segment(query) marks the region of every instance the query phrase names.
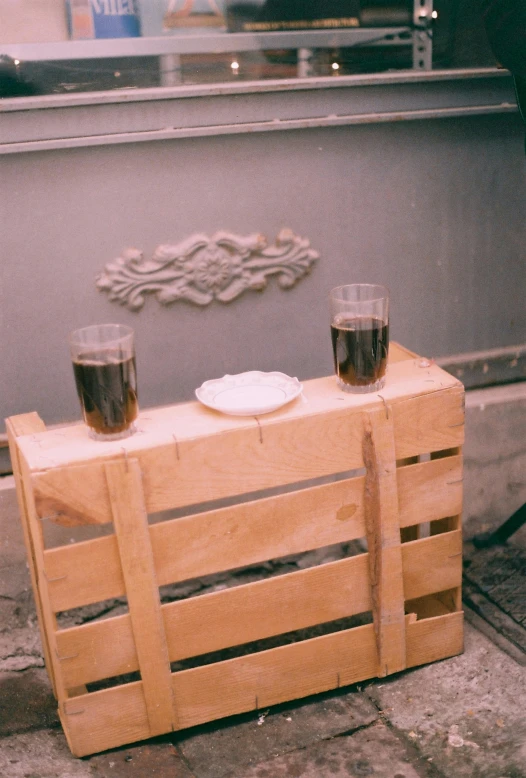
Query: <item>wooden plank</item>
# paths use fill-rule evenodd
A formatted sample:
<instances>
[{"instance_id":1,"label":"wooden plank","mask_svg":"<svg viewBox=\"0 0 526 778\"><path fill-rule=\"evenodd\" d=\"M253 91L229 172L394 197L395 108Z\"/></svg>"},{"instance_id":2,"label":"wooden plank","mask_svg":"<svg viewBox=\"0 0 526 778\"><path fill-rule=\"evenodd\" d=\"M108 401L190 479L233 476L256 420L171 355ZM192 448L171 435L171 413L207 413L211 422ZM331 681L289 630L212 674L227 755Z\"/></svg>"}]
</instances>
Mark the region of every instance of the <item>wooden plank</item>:
<instances>
[{"instance_id":1,"label":"wooden plank","mask_svg":"<svg viewBox=\"0 0 526 778\"><path fill-rule=\"evenodd\" d=\"M50 476L44 479L34 478L35 499L39 516L48 516L53 523L70 527L89 524L103 524L111 522L112 514L107 484L104 474L104 464L96 467L70 466L50 471Z\"/></svg>"},{"instance_id":2,"label":"wooden plank","mask_svg":"<svg viewBox=\"0 0 526 778\"><path fill-rule=\"evenodd\" d=\"M363 455L366 466L364 507L373 617L378 655L378 675L382 676L405 668L405 627L402 556L398 508L397 479L393 422L389 418L388 406L371 412L364 416Z\"/></svg>"},{"instance_id":3,"label":"wooden plank","mask_svg":"<svg viewBox=\"0 0 526 778\"><path fill-rule=\"evenodd\" d=\"M463 465L461 456L454 456L446 459L434 460L397 469L400 522L400 527L408 527L421 523L430 522L448 515L461 512L462 506L462 473Z\"/></svg>"},{"instance_id":4,"label":"wooden plank","mask_svg":"<svg viewBox=\"0 0 526 778\"><path fill-rule=\"evenodd\" d=\"M396 460L459 446L464 442L464 390L460 384L449 389L437 390L428 396L424 394L403 400L392 406L395 437Z\"/></svg>"},{"instance_id":5,"label":"wooden plank","mask_svg":"<svg viewBox=\"0 0 526 778\"><path fill-rule=\"evenodd\" d=\"M140 414L138 423L141 433L123 441L107 442L104 447L89 438L84 424L64 425L49 429L35 440L27 439L22 444L32 472L95 460L101 461L117 457L124 446L129 455L137 456L142 450L156 447L173 440L174 431L180 441L205 436L220 434L225 431L236 429L254 429L253 417L231 417L211 411L196 402L191 402L149 409ZM335 377L330 376L303 382L305 402L298 400L271 414L266 414L262 421L266 425L333 411L337 404L358 413L378 404L377 394L345 394L338 389ZM394 403L401 399L432 393L437 390L461 386L460 382L435 365L431 365L423 371L419 359L405 359L401 361L390 361L386 384L382 392L387 402Z\"/></svg>"},{"instance_id":6,"label":"wooden plank","mask_svg":"<svg viewBox=\"0 0 526 778\"><path fill-rule=\"evenodd\" d=\"M189 727L226 716L258 709L358 682L375 676L376 658L374 627L368 625L263 652L172 674L172 685L180 706L180 727ZM68 741L75 755L84 756L148 737L148 723L140 682L100 691L69 701L63 721L68 733ZM408 666L423 664L462 652L462 613L455 613L420 622L413 622L407 616Z\"/></svg>"},{"instance_id":7,"label":"wooden plank","mask_svg":"<svg viewBox=\"0 0 526 778\"><path fill-rule=\"evenodd\" d=\"M23 486L20 454L17 444L17 438L22 435L37 433L45 430L45 424L35 412L27 414L19 415L6 419L6 428L11 461L15 483L18 504L32 587L41 638L45 664L51 683L54 695L57 696L57 692L53 665L51 659L49 641L44 628L44 621L41 594L38 587L38 571L34 543L29 526L28 508Z\"/></svg>"},{"instance_id":8,"label":"wooden plank","mask_svg":"<svg viewBox=\"0 0 526 778\"><path fill-rule=\"evenodd\" d=\"M176 728L175 710L170 682L170 667L159 596L150 541L147 516L144 505L140 464L135 460L125 460L105 464L105 470L126 591L131 623L141 676L151 737Z\"/></svg>"},{"instance_id":9,"label":"wooden plank","mask_svg":"<svg viewBox=\"0 0 526 778\"><path fill-rule=\"evenodd\" d=\"M419 524L407 527L401 527L400 534L401 532L401 542L403 543L415 540L420 537L420 528ZM399 468L418 463L419 459L418 457L407 457L407 458L399 460L396 463L397 468Z\"/></svg>"},{"instance_id":10,"label":"wooden plank","mask_svg":"<svg viewBox=\"0 0 526 778\"><path fill-rule=\"evenodd\" d=\"M365 533L363 506L364 478L360 477L334 483L156 524L149 528L159 586L309 550L362 537ZM45 551L46 570L50 583L51 601L56 612L123 595L124 585L115 537L109 536ZM433 520L458 511L462 502L461 457L450 458L412 465L397 470L400 523L402 527ZM184 554L172 554L172 548L184 548ZM202 537L209 537L213 543L202 543Z\"/></svg>"},{"instance_id":11,"label":"wooden plank","mask_svg":"<svg viewBox=\"0 0 526 778\"><path fill-rule=\"evenodd\" d=\"M461 501L457 511L451 511L447 517L430 521L430 534L433 535L462 529L462 501ZM442 599L449 611L457 611L462 609L462 588L460 582L455 591L439 595ZM461 456L463 448L461 446L431 453L431 460L441 460L448 459L455 456ZM452 483L458 486L462 496L462 486L463 476L461 475Z\"/></svg>"},{"instance_id":12,"label":"wooden plank","mask_svg":"<svg viewBox=\"0 0 526 778\"><path fill-rule=\"evenodd\" d=\"M194 404L185 404L186 416L180 416L180 407L175 405L165 419L154 416L155 429L119 442L126 453L139 459L144 476L147 510L151 513L340 473L363 466L358 416L367 408L383 406L377 395L364 406L354 399L365 397L335 391L332 379L317 379L306 393L307 401L301 408L282 412L282 418L270 413L260 419L238 419L237 424ZM55 430L52 442L47 439L46 460L36 443L24 438L25 448L43 468L33 475L36 498L42 515L53 512L66 514L66 521L77 521L85 514L86 522L103 522L112 519L107 504L102 498L94 503L89 494L104 495L102 452L89 446L97 441L81 438L63 450L50 445L59 434ZM400 397L387 387L381 395L392 407L397 459L459 445L463 442L462 387L457 384L414 396L410 372L401 382ZM71 483L69 469L82 454L91 464L82 464ZM64 436L81 434L82 427L65 428ZM118 457L122 452L108 443L103 449ZM69 453L73 459L50 469L50 462L59 462ZM77 478L87 485L81 490L74 488ZM406 361L393 365L402 369ZM196 424L188 430L191 420ZM199 434L205 428L208 434Z\"/></svg>"},{"instance_id":13,"label":"wooden plank","mask_svg":"<svg viewBox=\"0 0 526 778\"><path fill-rule=\"evenodd\" d=\"M31 479L27 464L17 444L19 438L14 439L17 427L25 430L29 427L35 427L35 434L40 434L37 430L42 423L36 415L30 414L20 420L20 425L13 421L13 416L8 422L8 428L16 453L16 467L18 474L18 482L22 497L23 517L29 543L29 563L32 570L32 580L37 608L40 618L39 623L46 661L46 665L60 712L68 695L61 670L62 657L57 650L56 639L57 626L49 595L49 583L44 566L44 541L41 521L37 515L31 483Z\"/></svg>"},{"instance_id":14,"label":"wooden plank","mask_svg":"<svg viewBox=\"0 0 526 778\"><path fill-rule=\"evenodd\" d=\"M421 539L403 544L402 549L404 599L408 600L449 589L460 585L462 577L462 532L458 530L438 536Z\"/></svg>"},{"instance_id":15,"label":"wooden plank","mask_svg":"<svg viewBox=\"0 0 526 778\"><path fill-rule=\"evenodd\" d=\"M407 632L407 667L411 667L429 663L462 653L464 649L463 642L463 612L459 611L415 622L409 625Z\"/></svg>"},{"instance_id":16,"label":"wooden plank","mask_svg":"<svg viewBox=\"0 0 526 778\"><path fill-rule=\"evenodd\" d=\"M371 597L368 579L368 554L362 554L355 557L230 589L162 605L170 662L207 653L364 612L371 609ZM139 669L129 614L63 630L57 633L57 644L61 655L72 657L62 665L66 684L74 686L124 674ZM414 598L459 585L462 573L461 558L455 555L460 543L460 533L456 532L407 544L402 548L405 598Z\"/></svg>"}]
</instances>

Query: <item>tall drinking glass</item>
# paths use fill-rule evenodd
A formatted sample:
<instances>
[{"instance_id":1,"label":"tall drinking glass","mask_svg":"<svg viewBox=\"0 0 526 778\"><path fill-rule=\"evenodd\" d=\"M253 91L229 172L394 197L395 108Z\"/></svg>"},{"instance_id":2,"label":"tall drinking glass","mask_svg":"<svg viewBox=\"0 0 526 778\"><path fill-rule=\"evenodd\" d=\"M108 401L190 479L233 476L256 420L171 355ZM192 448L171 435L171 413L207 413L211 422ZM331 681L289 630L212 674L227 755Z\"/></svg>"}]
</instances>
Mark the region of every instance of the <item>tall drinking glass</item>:
<instances>
[{"instance_id":1,"label":"tall drinking glass","mask_svg":"<svg viewBox=\"0 0 526 778\"><path fill-rule=\"evenodd\" d=\"M368 284L351 284L337 287L330 292L331 333L335 370L338 385L343 391L361 393L377 391L384 386L387 364L389 341L389 290L383 286Z\"/></svg>"},{"instance_id":2,"label":"tall drinking glass","mask_svg":"<svg viewBox=\"0 0 526 778\"><path fill-rule=\"evenodd\" d=\"M72 332L69 339L70 349L77 390L84 420L87 426L90 437L97 440L117 440L130 436L135 430L134 422L138 414L137 379L133 328L117 324L104 324L86 327Z\"/></svg>"}]
</instances>

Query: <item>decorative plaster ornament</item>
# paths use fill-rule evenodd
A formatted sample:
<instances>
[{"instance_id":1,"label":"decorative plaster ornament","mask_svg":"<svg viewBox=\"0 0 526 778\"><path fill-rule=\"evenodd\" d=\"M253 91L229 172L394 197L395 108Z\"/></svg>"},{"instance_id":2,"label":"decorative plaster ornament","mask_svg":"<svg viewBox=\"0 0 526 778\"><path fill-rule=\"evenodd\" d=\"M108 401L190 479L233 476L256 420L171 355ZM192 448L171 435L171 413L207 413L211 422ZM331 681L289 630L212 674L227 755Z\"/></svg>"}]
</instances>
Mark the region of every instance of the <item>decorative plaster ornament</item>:
<instances>
[{"instance_id":1,"label":"decorative plaster ornament","mask_svg":"<svg viewBox=\"0 0 526 778\"><path fill-rule=\"evenodd\" d=\"M175 245L159 245L150 260L145 260L142 251L128 248L121 257L106 265L105 270L97 276L97 289L110 293L108 298L136 311L143 307L146 294L154 293L159 303L167 305L181 299L203 306L215 300L225 303L230 302L247 290L263 290L267 285L267 278L275 274L281 288L289 288L309 272L313 264L319 257L318 253L311 249L309 240L296 235L290 229L281 229L274 245L268 245L267 239L261 234L242 236L220 230L211 237L196 234Z\"/></svg>"}]
</instances>

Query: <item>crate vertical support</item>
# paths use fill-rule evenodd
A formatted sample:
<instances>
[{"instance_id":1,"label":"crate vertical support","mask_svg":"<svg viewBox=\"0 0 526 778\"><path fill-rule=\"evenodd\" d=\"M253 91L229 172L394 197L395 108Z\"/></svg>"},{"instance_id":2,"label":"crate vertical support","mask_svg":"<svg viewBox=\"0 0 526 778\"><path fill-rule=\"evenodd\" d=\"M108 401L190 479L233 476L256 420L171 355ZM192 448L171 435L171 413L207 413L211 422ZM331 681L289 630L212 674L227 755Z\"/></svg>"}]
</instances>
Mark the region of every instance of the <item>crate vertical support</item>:
<instances>
[{"instance_id":1,"label":"crate vertical support","mask_svg":"<svg viewBox=\"0 0 526 778\"><path fill-rule=\"evenodd\" d=\"M11 417L6 420L6 426L11 460L15 482L24 540L27 552L28 564L34 594L37 616L42 642L45 664L55 697L59 696L54 661L50 644L49 627L55 627L55 618L49 606L49 597L46 604L46 581L41 579L45 576L42 562L43 546L43 538L42 527L35 513L32 491L28 482L28 475L23 473L23 467L16 442L16 438L22 435L35 434L45 431L45 424L36 412ZM32 520L34 525L33 532L30 525Z\"/></svg>"},{"instance_id":2,"label":"crate vertical support","mask_svg":"<svg viewBox=\"0 0 526 778\"><path fill-rule=\"evenodd\" d=\"M398 504L397 477L393 415L387 404L364 414L363 455L366 470L364 507L373 616L378 658L378 676L382 677L406 668L406 646L402 557Z\"/></svg>"},{"instance_id":3,"label":"crate vertical support","mask_svg":"<svg viewBox=\"0 0 526 778\"><path fill-rule=\"evenodd\" d=\"M138 460L126 457L121 460L115 460L104 465L125 587L141 678L151 737L177 729L172 687L170 663L149 531L143 490L141 469Z\"/></svg>"}]
</instances>

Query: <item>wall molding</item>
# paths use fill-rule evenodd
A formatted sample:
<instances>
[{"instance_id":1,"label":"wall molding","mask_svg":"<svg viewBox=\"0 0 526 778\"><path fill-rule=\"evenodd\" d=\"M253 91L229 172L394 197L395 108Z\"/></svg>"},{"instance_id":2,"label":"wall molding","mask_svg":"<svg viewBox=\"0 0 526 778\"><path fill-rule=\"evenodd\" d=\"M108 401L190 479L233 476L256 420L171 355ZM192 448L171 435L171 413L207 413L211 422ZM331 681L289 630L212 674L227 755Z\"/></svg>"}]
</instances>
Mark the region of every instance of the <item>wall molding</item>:
<instances>
[{"instance_id":1,"label":"wall molding","mask_svg":"<svg viewBox=\"0 0 526 778\"><path fill-rule=\"evenodd\" d=\"M210 236L195 234L177 244L164 244L157 247L151 259L146 259L140 250L129 248L122 255L106 265L104 271L97 276L96 285L100 291L108 293L110 300L137 312L144 306L146 295L153 294L162 306L183 300L203 307L215 300L228 304L248 290L262 291L266 288L269 276L276 276L279 285L284 289L291 288L310 271L319 254L311 248L309 240L295 234L292 230L284 228L279 233L274 243L270 245L265 236L257 233L243 236L222 230Z\"/></svg>"},{"instance_id":2,"label":"wall molding","mask_svg":"<svg viewBox=\"0 0 526 778\"><path fill-rule=\"evenodd\" d=\"M319 77L194 86L186 86L33 97L8 98L0 101L0 155L125 144L261 133L407 121L431 120L518 112L511 74L495 68L432 71L405 71L383 74L365 74L361 76Z\"/></svg>"}]
</instances>

